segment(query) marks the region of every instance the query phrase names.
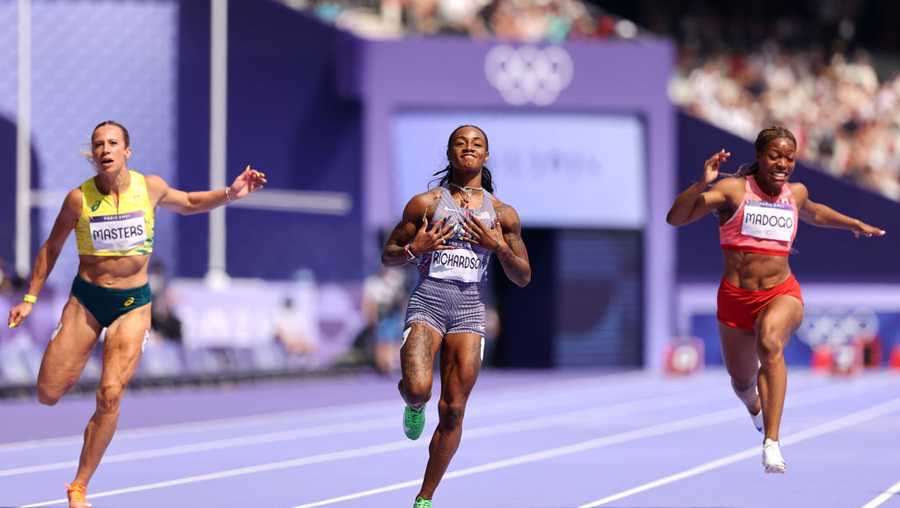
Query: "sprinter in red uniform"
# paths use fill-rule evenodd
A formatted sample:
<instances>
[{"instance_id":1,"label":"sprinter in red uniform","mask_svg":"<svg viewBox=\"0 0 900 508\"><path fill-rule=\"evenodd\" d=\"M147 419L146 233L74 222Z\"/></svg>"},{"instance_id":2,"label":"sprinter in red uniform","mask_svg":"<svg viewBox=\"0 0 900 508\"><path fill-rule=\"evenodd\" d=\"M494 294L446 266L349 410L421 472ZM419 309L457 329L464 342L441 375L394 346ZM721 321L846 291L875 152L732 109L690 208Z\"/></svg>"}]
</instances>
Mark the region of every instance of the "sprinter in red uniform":
<instances>
[{"instance_id":1,"label":"sprinter in red uniform","mask_svg":"<svg viewBox=\"0 0 900 508\"><path fill-rule=\"evenodd\" d=\"M812 201L803 183L788 182L794 170L797 145L794 135L784 127L770 127L760 132L755 143L756 162L742 167L735 176L719 180L719 168L731 155L723 150L706 160L700 179L678 195L666 219L673 227L689 224L712 212L718 212L720 242L726 266L717 297L719 329L724 360L734 391L747 408L757 429L764 433L762 461L766 473L785 473L785 462L779 449L779 431L786 391L787 373L782 351L789 338L801 323L803 316L803 300L799 283L791 272L788 259L800 220L816 226L849 230L857 237L883 236L885 231L840 213L825 205Z\"/></svg>"}]
</instances>

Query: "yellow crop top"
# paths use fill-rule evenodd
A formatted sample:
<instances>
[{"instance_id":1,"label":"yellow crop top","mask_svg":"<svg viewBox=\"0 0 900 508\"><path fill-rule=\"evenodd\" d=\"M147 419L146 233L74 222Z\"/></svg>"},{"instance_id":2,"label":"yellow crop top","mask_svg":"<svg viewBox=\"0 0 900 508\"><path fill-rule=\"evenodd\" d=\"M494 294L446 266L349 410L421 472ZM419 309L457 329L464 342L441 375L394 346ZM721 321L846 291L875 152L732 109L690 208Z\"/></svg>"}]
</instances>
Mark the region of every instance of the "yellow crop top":
<instances>
[{"instance_id":1,"label":"yellow crop top","mask_svg":"<svg viewBox=\"0 0 900 508\"><path fill-rule=\"evenodd\" d=\"M148 255L152 252L153 241L154 213L144 176L136 171L129 171L131 179L129 188L119 196L120 200L117 208L114 196L102 194L98 189L93 177L82 183L80 187L83 194L82 211L75 229L79 255L110 256L125 256Z\"/></svg>"}]
</instances>

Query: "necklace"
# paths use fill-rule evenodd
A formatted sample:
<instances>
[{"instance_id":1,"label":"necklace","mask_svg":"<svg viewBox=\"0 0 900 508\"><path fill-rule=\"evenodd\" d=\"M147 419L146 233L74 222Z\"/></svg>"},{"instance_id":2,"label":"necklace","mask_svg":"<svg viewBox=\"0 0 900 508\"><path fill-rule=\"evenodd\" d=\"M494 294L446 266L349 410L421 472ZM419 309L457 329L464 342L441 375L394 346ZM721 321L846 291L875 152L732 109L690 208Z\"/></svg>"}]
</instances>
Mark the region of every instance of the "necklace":
<instances>
[{"instance_id":1,"label":"necklace","mask_svg":"<svg viewBox=\"0 0 900 508\"><path fill-rule=\"evenodd\" d=\"M458 189L462 191L461 196L464 204L468 204L472 195L472 191L484 191L483 187L477 187L461 186L454 183L450 181L449 185Z\"/></svg>"}]
</instances>

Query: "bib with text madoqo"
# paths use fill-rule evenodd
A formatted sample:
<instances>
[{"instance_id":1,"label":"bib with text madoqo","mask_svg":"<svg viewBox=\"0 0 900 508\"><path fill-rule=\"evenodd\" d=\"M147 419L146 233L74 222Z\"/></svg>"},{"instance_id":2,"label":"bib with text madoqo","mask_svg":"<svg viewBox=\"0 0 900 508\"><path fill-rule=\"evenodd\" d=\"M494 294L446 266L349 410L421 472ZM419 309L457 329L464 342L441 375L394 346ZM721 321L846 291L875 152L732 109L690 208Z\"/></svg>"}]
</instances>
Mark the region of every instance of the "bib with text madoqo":
<instances>
[{"instance_id":1,"label":"bib with text madoqo","mask_svg":"<svg viewBox=\"0 0 900 508\"><path fill-rule=\"evenodd\" d=\"M744 213L741 234L757 238L790 242L793 236L794 228L796 227L794 210L791 205L783 203L771 203L760 201L747 201L744 206Z\"/></svg>"}]
</instances>

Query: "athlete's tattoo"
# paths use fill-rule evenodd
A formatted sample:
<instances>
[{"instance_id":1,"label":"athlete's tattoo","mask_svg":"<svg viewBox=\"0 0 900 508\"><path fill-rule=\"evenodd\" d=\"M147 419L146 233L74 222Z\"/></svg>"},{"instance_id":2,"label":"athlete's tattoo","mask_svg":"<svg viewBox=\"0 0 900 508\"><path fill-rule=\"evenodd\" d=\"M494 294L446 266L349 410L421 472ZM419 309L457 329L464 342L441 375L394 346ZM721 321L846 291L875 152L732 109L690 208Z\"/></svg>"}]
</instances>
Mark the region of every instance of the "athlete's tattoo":
<instances>
[{"instance_id":1,"label":"athlete's tattoo","mask_svg":"<svg viewBox=\"0 0 900 508\"><path fill-rule=\"evenodd\" d=\"M432 352L432 339L429 333L421 327L413 327L404 345L401 350L401 366L403 378L412 381L417 381L423 377L430 377L432 374L433 357Z\"/></svg>"}]
</instances>

